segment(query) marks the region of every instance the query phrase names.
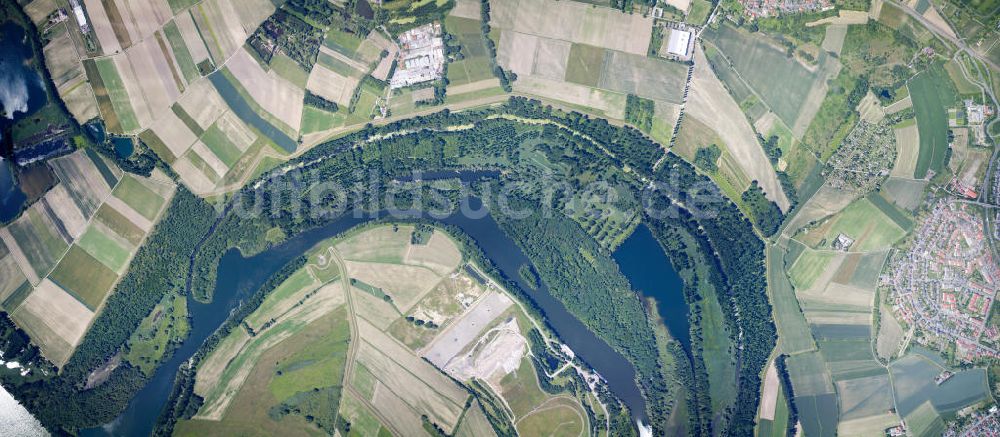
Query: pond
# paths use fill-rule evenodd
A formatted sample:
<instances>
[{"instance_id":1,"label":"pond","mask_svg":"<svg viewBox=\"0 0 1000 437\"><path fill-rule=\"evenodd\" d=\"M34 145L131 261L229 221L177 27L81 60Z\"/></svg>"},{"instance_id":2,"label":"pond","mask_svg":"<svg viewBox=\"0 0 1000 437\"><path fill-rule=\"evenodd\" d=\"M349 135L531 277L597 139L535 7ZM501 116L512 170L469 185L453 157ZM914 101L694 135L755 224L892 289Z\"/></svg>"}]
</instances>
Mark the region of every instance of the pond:
<instances>
[{"instance_id":1,"label":"pond","mask_svg":"<svg viewBox=\"0 0 1000 437\"><path fill-rule=\"evenodd\" d=\"M220 262L217 282L212 302L204 305L188 297L192 328L190 335L169 360L158 368L148 385L139 392L126 409L114 422L103 427L82 430L83 436L111 435L149 435L171 391L176 371L181 364L194 354L203 341L223 323L230 312L242 300L259 288L267 279L284 265L321 241L335 236L353 227L379 217L368 214L359 216L348 214L330 224L303 232L270 249L249 258L244 257L234 249L225 254ZM635 380L635 369L627 360L589 330L564 307L562 303L550 295L544 284L530 295L544 313L549 323L562 339L577 355L600 373L607 380L610 390L629 407L637 420L644 420L645 404ZM474 239L484 252L504 275L516 281L525 291L530 289L517 273L519 267L530 262L517 245L503 232L485 209L479 199L469 198L462 213L455 213L438 221L459 228Z\"/></svg>"},{"instance_id":2,"label":"pond","mask_svg":"<svg viewBox=\"0 0 1000 437\"><path fill-rule=\"evenodd\" d=\"M688 315L688 306L684 296L682 280L674 270L666 254L651 232L644 224L640 224L631 235L613 252L613 257L623 273L628 279L633 289L645 297L654 298L659 313L672 337L680 342L686 350L690 351L690 335Z\"/></svg>"},{"instance_id":3,"label":"pond","mask_svg":"<svg viewBox=\"0 0 1000 437\"><path fill-rule=\"evenodd\" d=\"M111 141L114 147L114 149L117 155L122 158L127 158L133 154L134 148L134 140L130 137L113 137Z\"/></svg>"}]
</instances>

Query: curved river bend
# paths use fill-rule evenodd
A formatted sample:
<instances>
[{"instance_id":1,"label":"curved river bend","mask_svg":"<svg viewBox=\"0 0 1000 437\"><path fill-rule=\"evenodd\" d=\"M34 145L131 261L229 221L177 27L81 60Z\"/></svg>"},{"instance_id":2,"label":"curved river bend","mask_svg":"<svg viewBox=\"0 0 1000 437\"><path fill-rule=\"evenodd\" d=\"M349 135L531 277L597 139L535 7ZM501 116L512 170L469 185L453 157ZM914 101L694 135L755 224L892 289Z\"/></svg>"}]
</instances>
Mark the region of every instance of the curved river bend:
<instances>
[{"instance_id":1,"label":"curved river bend","mask_svg":"<svg viewBox=\"0 0 1000 437\"><path fill-rule=\"evenodd\" d=\"M204 305L188 297L192 329L189 336L165 363L160 366L146 386L135 396L121 415L113 422L101 427L82 430L81 436L117 435L140 436L149 435L171 391L176 371L226 319L232 309L257 289L281 267L319 242L342 233L353 227L380 218L369 214L360 217L348 214L324 226L305 231L255 256L244 258L235 248L226 253L220 261L217 283L212 302ZM606 379L610 390L628 406L637 420L644 420L645 402L636 383L634 367L620 354L591 332L556 299L549 294L544 284L530 295L563 342ZM479 199L469 198L466 210L473 214L457 213L436 221L457 227L474 239L484 253L504 275L513 280L524 290L531 290L518 273L519 266L531 263L515 242L506 235L483 207ZM655 246L661 258L664 252ZM679 294L679 287L672 294Z\"/></svg>"}]
</instances>

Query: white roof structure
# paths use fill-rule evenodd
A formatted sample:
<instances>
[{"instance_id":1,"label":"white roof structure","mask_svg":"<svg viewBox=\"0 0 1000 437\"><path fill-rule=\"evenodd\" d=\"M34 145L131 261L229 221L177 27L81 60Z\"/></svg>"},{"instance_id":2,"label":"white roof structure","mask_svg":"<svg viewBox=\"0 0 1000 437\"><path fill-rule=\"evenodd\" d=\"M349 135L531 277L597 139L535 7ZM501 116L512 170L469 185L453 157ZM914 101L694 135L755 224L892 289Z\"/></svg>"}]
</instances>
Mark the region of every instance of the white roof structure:
<instances>
[{"instance_id":1,"label":"white roof structure","mask_svg":"<svg viewBox=\"0 0 1000 437\"><path fill-rule=\"evenodd\" d=\"M688 56L688 50L691 32L677 29L671 29L670 32L667 43L667 51L671 54L682 57Z\"/></svg>"}]
</instances>

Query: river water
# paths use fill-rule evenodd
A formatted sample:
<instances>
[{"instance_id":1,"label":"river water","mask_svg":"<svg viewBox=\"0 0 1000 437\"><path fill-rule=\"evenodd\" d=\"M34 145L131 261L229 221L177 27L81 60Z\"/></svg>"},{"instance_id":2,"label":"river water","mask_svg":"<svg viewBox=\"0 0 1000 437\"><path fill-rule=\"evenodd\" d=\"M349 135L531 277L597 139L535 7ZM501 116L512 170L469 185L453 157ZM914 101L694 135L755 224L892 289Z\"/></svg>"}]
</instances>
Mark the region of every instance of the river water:
<instances>
[{"instance_id":1,"label":"river water","mask_svg":"<svg viewBox=\"0 0 1000 437\"><path fill-rule=\"evenodd\" d=\"M33 113L46 104L47 98L41 76L32 66L35 61L26 30L13 21L5 21L0 26L0 106L3 110L0 114L0 144L11 140L3 136L10 135L9 128L17 121ZM0 158L0 222L6 222L12 219L19 213L27 198L21 190L17 180L15 165L10 159Z\"/></svg>"},{"instance_id":2,"label":"river water","mask_svg":"<svg viewBox=\"0 0 1000 437\"><path fill-rule=\"evenodd\" d=\"M0 385L0 435L9 436L27 437L48 436L49 434L35 418L8 392Z\"/></svg>"},{"instance_id":3,"label":"river water","mask_svg":"<svg viewBox=\"0 0 1000 437\"><path fill-rule=\"evenodd\" d=\"M148 385L138 393L125 410L115 421L102 427L85 430L80 434L86 436L111 435L145 436L150 433L170 393L176 372L180 365L189 358L209 335L223 323L230 312L240 301L256 290L273 274L289 261L302 254L317 243L378 217L371 215L356 216L348 214L330 224L301 233L270 249L246 259L237 250L231 250L221 258L213 301L208 304L201 304L189 297L192 328L190 335L168 361L158 368ZM560 301L551 296L544 284L530 295L562 340L582 359L595 369L606 379L612 392L626 403L637 420L644 420L645 404L635 380L635 370L627 360L589 330L577 319L567 311ZM525 290L531 290L518 273L518 268L530 262L525 254L499 227L478 199L470 198L461 212L436 220L459 228L474 239L488 257L508 278L512 278Z\"/></svg>"}]
</instances>

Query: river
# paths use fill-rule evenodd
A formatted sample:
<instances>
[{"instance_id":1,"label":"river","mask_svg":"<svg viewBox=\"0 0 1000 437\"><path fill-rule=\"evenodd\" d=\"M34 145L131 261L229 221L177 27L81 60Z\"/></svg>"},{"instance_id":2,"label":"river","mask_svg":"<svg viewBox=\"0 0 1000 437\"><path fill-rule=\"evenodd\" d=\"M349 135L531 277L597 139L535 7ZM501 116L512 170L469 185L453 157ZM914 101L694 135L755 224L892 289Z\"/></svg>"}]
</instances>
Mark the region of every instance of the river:
<instances>
[{"instance_id":1,"label":"river","mask_svg":"<svg viewBox=\"0 0 1000 437\"><path fill-rule=\"evenodd\" d=\"M31 42L25 29L15 22L8 20L0 24L0 107L2 111L0 115L0 144L11 141L10 128L19 120L32 114L47 103L47 97L41 75L32 67L35 63ZM15 163L8 158L0 158L0 222L6 222L14 218L21 210L27 199L18 183Z\"/></svg>"},{"instance_id":2,"label":"river","mask_svg":"<svg viewBox=\"0 0 1000 437\"><path fill-rule=\"evenodd\" d=\"M25 437L48 436L49 434L37 419L36 419L8 392L0 385L0 435Z\"/></svg>"},{"instance_id":3,"label":"river","mask_svg":"<svg viewBox=\"0 0 1000 437\"><path fill-rule=\"evenodd\" d=\"M270 249L246 259L237 250L230 250L220 261L217 283L212 302L204 305L188 297L192 329L190 335L168 361L158 368L148 385L139 392L126 409L115 421L102 427L83 430L83 436L115 435L142 436L149 435L171 391L176 371L225 320L232 309L243 299L256 290L281 267L319 242L342 233L351 228L377 218L372 215L357 216L349 214L329 224L303 232ZM635 380L635 370L627 360L589 330L565 309L561 302L552 297L544 285L529 293L562 340L578 355L606 379L612 392L626 403L637 420L644 420L645 404ZM455 213L438 221L459 228L473 238L491 260L508 278L512 278L525 290L530 290L518 273L518 268L530 261L517 245L503 232L477 199L470 198L461 213Z\"/></svg>"},{"instance_id":4,"label":"river","mask_svg":"<svg viewBox=\"0 0 1000 437\"><path fill-rule=\"evenodd\" d=\"M621 270L629 280L632 287L644 297L654 298L659 313L672 337L679 341L690 352L690 334L688 314L689 309L683 293L683 281L674 270L666 254L651 232L644 224L640 224L629 238L624 241L612 255Z\"/></svg>"}]
</instances>

